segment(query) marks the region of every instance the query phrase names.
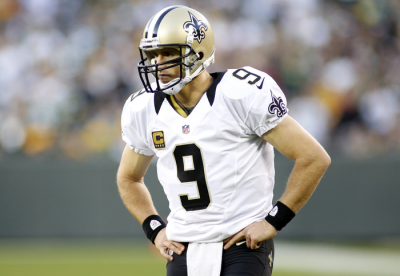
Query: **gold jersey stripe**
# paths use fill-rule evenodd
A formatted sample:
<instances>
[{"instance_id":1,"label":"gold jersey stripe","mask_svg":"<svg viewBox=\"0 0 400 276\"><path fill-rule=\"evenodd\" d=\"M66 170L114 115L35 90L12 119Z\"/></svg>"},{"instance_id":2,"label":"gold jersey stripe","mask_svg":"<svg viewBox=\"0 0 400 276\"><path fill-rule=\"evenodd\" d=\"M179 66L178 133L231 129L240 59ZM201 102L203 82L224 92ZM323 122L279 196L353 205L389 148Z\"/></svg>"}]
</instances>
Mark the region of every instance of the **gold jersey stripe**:
<instances>
[{"instance_id":1,"label":"gold jersey stripe","mask_svg":"<svg viewBox=\"0 0 400 276\"><path fill-rule=\"evenodd\" d=\"M178 113L183 117L186 118L188 115L180 106L176 101L174 96L173 95L169 95L170 98L173 106Z\"/></svg>"}]
</instances>

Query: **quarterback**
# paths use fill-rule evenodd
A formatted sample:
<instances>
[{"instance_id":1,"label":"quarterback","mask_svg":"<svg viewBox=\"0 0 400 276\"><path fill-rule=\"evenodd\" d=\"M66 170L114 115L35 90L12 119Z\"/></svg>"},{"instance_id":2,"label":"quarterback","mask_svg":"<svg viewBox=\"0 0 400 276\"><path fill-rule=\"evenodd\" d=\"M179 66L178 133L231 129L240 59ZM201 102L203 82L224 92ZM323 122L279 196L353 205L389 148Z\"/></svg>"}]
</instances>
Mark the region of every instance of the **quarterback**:
<instances>
[{"instance_id":1,"label":"quarterback","mask_svg":"<svg viewBox=\"0 0 400 276\"><path fill-rule=\"evenodd\" d=\"M273 238L295 215L311 196L330 163L330 158L320 144L312 137L289 115L285 95L276 83L268 74L250 67L245 67L209 74L206 69L214 60L215 49L213 32L210 24L200 12L184 6L170 6L155 14L146 25L139 48L141 60L138 64L138 69L144 88L128 97L122 112L122 137L126 144L117 175L118 188L122 199L128 210L141 224L146 235L156 246L167 260L167 276L216 276L251 275L258 276L271 275L273 266L274 250ZM159 180L169 201L170 212L167 225L158 214L143 180L145 174L154 155L158 156L157 171ZM295 162L284 193L277 202L273 205L274 176L274 148Z\"/></svg>"}]
</instances>

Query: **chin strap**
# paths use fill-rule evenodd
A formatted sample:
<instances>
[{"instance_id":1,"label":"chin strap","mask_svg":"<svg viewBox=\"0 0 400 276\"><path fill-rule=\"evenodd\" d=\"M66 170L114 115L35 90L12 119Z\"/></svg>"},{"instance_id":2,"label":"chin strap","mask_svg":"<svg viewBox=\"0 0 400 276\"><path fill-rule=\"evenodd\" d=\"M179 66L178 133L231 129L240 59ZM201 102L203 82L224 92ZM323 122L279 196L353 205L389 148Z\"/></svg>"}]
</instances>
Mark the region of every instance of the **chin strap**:
<instances>
[{"instance_id":1,"label":"chin strap","mask_svg":"<svg viewBox=\"0 0 400 276\"><path fill-rule=\"evenodd\" d=\"M173 95L179 93L184 86L192 80L192 78L190 77L186 77L183 79L175 85L167 89L163 90L161 91L169 95ZM161 89L163 89L163 87L166 87L171 84L175 82L179 81L178 77L165 84L161 83L160 84Z\"/></svg>"}]
</instances>

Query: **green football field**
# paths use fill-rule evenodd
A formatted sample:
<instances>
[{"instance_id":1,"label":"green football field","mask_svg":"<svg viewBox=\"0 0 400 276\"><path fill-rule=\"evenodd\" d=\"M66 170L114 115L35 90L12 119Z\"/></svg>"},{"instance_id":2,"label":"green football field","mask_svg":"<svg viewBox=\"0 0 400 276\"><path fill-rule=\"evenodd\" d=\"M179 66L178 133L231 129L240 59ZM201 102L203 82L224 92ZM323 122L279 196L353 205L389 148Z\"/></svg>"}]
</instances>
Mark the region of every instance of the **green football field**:
<instances>
[{"instance_id":1,"label":"green football field","mask_svg":"<svg viewBox=\"0 0 400 276\"><path fill-rule=\"evenodd\" d=\"M155 251L150 248L149 244L142 240L138 241L131 239L114 241L95 240L75 240L12 240L0 241L0 276L7 276L23 275L42 276L71 276L109 275L128 276L165 275L165 262ZM286 271L283 266L274 270L273 276L331 276L335 275L348 276L360 276L360 274L345 274L319 273L304 270L296 271L292 268Z\"/></svg>"}]
</instances>

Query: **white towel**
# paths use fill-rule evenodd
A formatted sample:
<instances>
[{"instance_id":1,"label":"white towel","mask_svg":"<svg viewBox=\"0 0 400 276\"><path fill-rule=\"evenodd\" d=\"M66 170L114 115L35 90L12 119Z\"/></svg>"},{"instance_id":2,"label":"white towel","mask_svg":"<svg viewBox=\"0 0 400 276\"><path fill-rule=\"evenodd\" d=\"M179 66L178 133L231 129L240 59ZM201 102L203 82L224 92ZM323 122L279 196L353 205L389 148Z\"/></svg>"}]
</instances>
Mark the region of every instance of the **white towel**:
<instances>
[{"instance_id":1,"label":"white towel","mask_svg":"<svg viewBox=\"0 0 400 276\"><path fill-rule=\"evenodd\" d=\"M223 241L215 243L189 243L187 250L187 262L188 276L220 276L221 270L222 257L223 249Z\"/></svg>"}]
</instances>

